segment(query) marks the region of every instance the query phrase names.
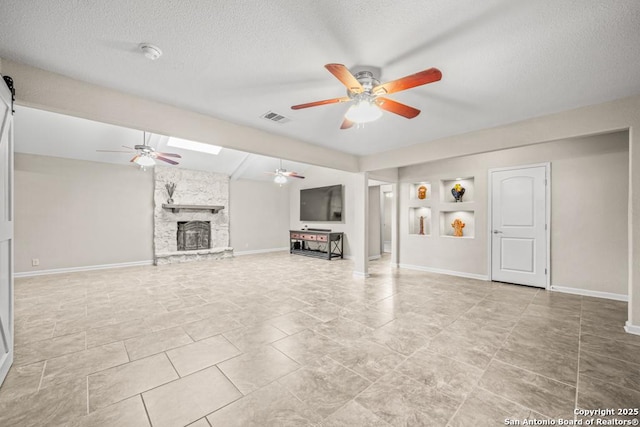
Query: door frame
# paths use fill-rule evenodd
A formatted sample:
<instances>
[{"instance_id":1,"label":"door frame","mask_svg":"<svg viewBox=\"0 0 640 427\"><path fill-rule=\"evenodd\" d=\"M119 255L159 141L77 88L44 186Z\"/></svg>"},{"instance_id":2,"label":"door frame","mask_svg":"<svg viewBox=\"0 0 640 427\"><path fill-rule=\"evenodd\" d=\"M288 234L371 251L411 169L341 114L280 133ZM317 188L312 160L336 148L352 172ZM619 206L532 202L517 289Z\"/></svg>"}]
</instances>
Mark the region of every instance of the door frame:
<instances>
[{"instance_id":1,"label":"door frame","mask_svg":"<svg viewBox=\"0 0 640 427\"><path fill-rule=\"evenodd\" d=\"M551 290L551 221L551 162L539 163L489 169L487 177L488 196L487 211L487 222L488 274L488 280L493 282L492 259L492 202L493 196L492 173L496 172L541 167L545 167L545 220L547 225L546 230L546 279L545 290Z\"/></svg>"}]
</instances>

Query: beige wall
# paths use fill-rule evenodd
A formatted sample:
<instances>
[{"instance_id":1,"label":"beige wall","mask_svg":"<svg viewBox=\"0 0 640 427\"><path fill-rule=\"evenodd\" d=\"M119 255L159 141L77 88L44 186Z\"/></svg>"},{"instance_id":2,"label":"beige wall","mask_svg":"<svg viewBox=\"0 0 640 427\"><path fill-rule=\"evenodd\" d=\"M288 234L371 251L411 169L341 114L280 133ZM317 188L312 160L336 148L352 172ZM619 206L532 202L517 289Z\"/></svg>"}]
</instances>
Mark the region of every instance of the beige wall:
<instances>
[{"instance_id":1,"label":"beige wall","mask_svg":"<svg viewBox=\"0 0 640 427\"><path fill-rule=\"evenodd\" d=\"M305 175L306 179L293 181L289 183L290 199L290 229L300 229L306 225L310 228L324 228L339 232L345 232L344 249L345 256L351 256L354 254L352 246L356 235L354 215L355 214L354 205L356 190L355 191L357 174L351 173L320 167L312 167L305 171ZM343 184L343 211L342 222L304 222L300 221L300 189L328 186Z\"/></svg>"},{"instance_id":2,"label":"beige wall","mask_svg":"<svg viewBox=\"0 0 640 427\"><path fill-rule=\"evenodd\" d=\"M484 276L488 275L487 208L488 197L487 182L489 169L545 162L551 162L551 277L552 285L627 295L628 273L627 249L628 238L627 213L628 151L628 136L627 131L590 137L558 141L400 168L400 178L403 183L400 192L401 209L400 216L400 263L404 264L462 272ZM409 182L429 180L435 190L440 180L454 178L458 176L474 176L474 202L465 205L475 210L475 239L457 240L438 237L438 211L432 211L432 237L407 236Z\"/></svg>"},{"instance_id":3,"label":"beige wall","mask_svg":"<svg viewBox=\"0 0 640 427\"><path fill-rule=\"evenodd\" d=\"M152 261L153 177L152 172L143 172L133 167L16 153L15 158L15 272L20 273L56 269L122 263ZM33 257L39 259L40 265L36 267L31 266Z\"/></svg>"},{"instance_id":4,"label":"beige wall","mask_svg":"<svg viewBox=\"0 0 640 427\"><path fill-rule=\"evenodd\" d=\"M124 263L151 262L153 257L153 171L143 172L134 167L27 154L15 153L15 272L20 273L32 273L45 270L66 269ZM289 207L289 191L268 182L240 180L230 182L230 240L236 252L258 251L288 247ZM40 266L32 267L32 258L39 258Z\"/></svg>"},{"instance_id":5,"label":"beige wall","mask_svg":"<svg viewBox=\"0 0 640 427\"><path fill-rule=\"evenodd\" d=\"M230 183L230 233L231 245L236 253L268 250L282 248L288 248L289 242L288 237L290 208L289 203L289 190L286 186L281 187L271 182L266 182L243 180L237 180Z\"/></svg>"}]
</instances>

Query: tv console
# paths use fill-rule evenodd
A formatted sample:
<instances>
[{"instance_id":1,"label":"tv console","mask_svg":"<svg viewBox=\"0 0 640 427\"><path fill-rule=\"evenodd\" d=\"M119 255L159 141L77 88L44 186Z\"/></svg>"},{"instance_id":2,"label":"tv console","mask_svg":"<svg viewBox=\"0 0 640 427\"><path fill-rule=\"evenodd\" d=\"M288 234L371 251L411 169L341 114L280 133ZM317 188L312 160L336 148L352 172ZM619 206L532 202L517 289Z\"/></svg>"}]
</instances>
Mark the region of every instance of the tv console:
<instances>
[{"instance_id":1,"label":"tv console","mask_svg":"<svg viewBox=\"0 0 640 427\"><path fill-rule=\"evenodd\" d=\"M290 230L290 253L295 254L320 258L330 260L334 258L343 258L343 233L324 229L309 229L305 230Z\"/></svg>"}]
</instances>

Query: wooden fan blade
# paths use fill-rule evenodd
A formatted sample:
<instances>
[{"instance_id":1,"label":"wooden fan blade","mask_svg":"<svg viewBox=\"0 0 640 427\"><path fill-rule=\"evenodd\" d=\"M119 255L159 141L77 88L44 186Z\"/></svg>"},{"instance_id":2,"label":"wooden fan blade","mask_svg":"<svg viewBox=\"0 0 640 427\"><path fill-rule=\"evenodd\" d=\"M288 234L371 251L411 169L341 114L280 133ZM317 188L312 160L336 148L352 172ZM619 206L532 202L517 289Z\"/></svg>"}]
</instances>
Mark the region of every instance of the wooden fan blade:
<instances>
[{"instance_id":1,"label":"wooden fan blade","mask_svg":"<svg viewBox=\"0 0 640 427\"><path fill-rule=\"evenodd\" d=\"M390 99L382 97L378 97L375 101L376 105L380 108L384 110L404 117L410 120L420 114L420 110L414 108L409 106Z\"/></svg>"},{"instance_id":2,"label":"wooden fan blade","mask_svg":"<svg viewBox=\"0 0 640 427\"><path fill-rule=\"evenodd\" d=\"M181 158L181 155L174 153L168 153L160 152L156 152L156 154L161 155L167 157Z\"/></svg>"},{"instance_id":3,"label":"wooden fan blade","mask_svg":"<svg viewBox=\"0 0 640 427\"><path fill-rule=\"evenodd\" d=\"M96 152L104 152L121 153L131 153L135 151L136 150L127 150L129 151L121 150L96 150Z\"/></svg>"},{"instance_id":4,"label":"wooden fan blade","mask_svg":"<svg viewBox=\"0 0 640 427\"><path fill-rule=\"evenodd\" d=\"M178 165L179 163L170 159L168 159L164 157L157 155L154 157L158 160L161 160L170 164L174 165Z\"/></svg>"},{"instance_id":5,"label":"wooden fan blade","mask_svg":"<svg viewBox=\"0 0 640 427\"><path fill-rule=\"evenodd\" d=\"M335 98L319 101L308 103L296 105L292 106L291 109L295 110L324 105L339 103L347 102L351 100L349 97L341 97L339 98Z\"/></svg>"},{"instance_id":6,"label":"wooden fan blade","mask_svg":"<svg viewBox=\"0 0 640 427\"><path fill-rule=\"evenodd\" d=\"M345 129L351 128L355 123L351 121L345 117L341 125L340 129L344 130Z\"/></svg>"},{"instance_id":7,"label":"wooden fan blade","mask_svg":"<svg viewBox=\"0 0 640 427\"><path fill-rule=\"evenodd\" d=\"M404 77L400 79L388 82L377 86L372 89L372 93L377 94L389 94L394 93L415 87L438 81L442 78L442 73L436 68L432 68Z\"/></svg>"},{"instance_id":8,"label":"wooden fan blade","mask_svg":"<svg viewBox=\"0 0 640 427\"><path fill-rule=\"evenodd\" d=\"M141 156L137 155L133 157L130 161L130 162L134 162Z\"/></svg>"},{"instance_id":9,"label":"wooden fan blade","mask_svg":"<svg viewBox=\"0 0 640 427\"><path fill-rule=\"evenodd\" d=\"M360 82L359 82L347 68L347 67L342 64L328 64L324 67L330 72L350 91L354 93L360 93L364 91L364 89Z\"/></svg>"},{"instance_id":10,"label":"wooden fan blade","mask_svg":"<svg viewBox=\"0 0 640 427\"><path fill-rule=\"evenodd\" d=\"M304 179L304 176L302 176L296 173L297 172L290 171L292 172L282 172L282 175L284 175L288 177L292 177Z\"/></svg>"}]
</instances>

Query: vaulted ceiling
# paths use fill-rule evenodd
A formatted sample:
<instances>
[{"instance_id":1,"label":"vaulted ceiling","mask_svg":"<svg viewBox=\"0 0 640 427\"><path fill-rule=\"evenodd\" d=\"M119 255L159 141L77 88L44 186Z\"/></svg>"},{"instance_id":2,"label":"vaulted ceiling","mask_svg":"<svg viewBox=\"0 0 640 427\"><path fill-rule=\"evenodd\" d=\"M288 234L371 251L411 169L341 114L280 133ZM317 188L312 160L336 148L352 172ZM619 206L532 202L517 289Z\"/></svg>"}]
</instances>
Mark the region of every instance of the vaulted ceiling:
<instances>
[{"instance_id":1,"label":"vaulted ceiling","mask_svg":"<svg viewBox=\"0 0 640 427\"><path fill-rule=\"evenodd\" d=\"M76 1L3 0L0 16L0 56L78 79L340 151L362 156L604 101L640 94L640 3L636 0L548 0L526 1L502 0L451 0L249 1L166 1L146 0ZM430 67L438 67L444 75L441 81L390 96L423 111L413 120L387 113L379 120L359 129L339 130L347 105L339 104L294 111L290 105L346 95L344 87L322 67L328 63L343 63L349 68L368 65L381 68L381 81L396 79ZM158 45L165 54L157 61L146 60L137 47L143 41ZM290 118L290 122L278 124L259 117L270 110Z\"/></svg>"}]
</instances>

